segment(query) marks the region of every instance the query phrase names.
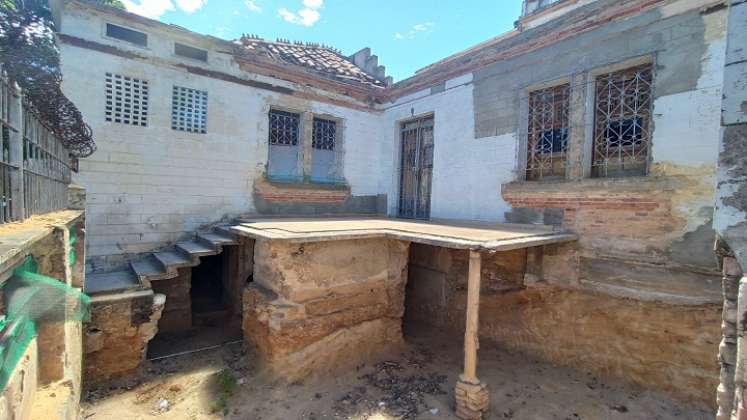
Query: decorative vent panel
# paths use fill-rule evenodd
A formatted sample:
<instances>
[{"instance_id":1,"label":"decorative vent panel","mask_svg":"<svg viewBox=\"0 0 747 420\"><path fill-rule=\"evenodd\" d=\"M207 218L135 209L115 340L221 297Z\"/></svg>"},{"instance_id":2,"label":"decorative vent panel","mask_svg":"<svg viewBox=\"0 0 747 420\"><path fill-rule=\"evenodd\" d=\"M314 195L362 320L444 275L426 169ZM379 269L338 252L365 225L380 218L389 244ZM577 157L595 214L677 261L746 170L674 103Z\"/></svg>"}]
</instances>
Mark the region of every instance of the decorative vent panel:
<instances>
[{"instance_id":1,"label":"decorative vent panel","mask_svg":"<svg viewBox=\"0 0 747 420\"><path fill-rule=\"evenodd\" d=\"M207 120L208 94L207 92L174 85L172 97L172 129L182 131L204 134L207 132Z\"/></svg>"},{"instance_id":2,"label":"decorative vent panel","mask_svg":"<svg viewBox=\"0 0 747 420\"><path fill-rule=\"evenodd\" d=\"M148 110L148 81L116 74L106 73L106 98L105 117L106 121L117 123L139 126L147 126Z\"/></svg>"}]
</instances>

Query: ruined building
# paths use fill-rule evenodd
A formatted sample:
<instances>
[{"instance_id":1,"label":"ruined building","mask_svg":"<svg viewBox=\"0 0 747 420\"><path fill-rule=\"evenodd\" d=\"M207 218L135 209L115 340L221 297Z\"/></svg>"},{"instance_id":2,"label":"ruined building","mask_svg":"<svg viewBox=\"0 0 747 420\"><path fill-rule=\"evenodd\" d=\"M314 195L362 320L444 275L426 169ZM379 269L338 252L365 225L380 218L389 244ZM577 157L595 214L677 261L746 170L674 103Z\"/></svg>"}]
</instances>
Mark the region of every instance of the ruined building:
<instances>
[{"instance_id":1,"label":"ruined building","mask_svg":"<svg viewBox=\"0 0 747 420\"><path fill-rule=\"evenodd\" d=\"M606 376L704 407L726 420L743 409L744 357L738 349L743 329L738 314L745 310L739 296L744 254L745 59L747 5L743 1L679 0L526 0L515 29L425 67L410 78L394 83L369 47L349 56L328 46L249 36L229 42L83 0L58 0L54 8L66 95L78 106L95 133L99 151L81 161L73 180L86 189L86 293L91 296L91 318L83 330L83 379L92 385L136 372L159 337L178 336L219 319L221 328L234 329L269 373L291 381L352 368L401 345L408 323L464 335L464 371L452 386L458 418L482 418L489 406L490 384L480 379L478 349L499 347L559 366Z\"/></svg>"}]
</instances>

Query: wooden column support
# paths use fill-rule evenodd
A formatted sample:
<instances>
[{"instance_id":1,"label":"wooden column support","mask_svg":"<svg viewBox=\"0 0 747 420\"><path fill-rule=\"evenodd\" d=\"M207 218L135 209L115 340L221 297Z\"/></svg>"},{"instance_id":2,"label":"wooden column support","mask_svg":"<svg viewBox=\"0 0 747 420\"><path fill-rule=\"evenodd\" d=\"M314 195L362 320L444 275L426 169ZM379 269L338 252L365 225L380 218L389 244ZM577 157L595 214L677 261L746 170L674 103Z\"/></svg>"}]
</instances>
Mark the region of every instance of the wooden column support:
<instances>
[{"instance_id":1,"label":"wooden column support","mask_svg":"<svg viewBox=\"0 0 747 420\"><path fill-rule=\"evenodd\" d=\"M478 329L479 321L479 303L481 284L481 253L474 251L470 251L466 316L466 322L464 348L465 354L464 371L456 385L455 391L456 405L456 414L459 419L466 420L481 420L489 405L489 395L486 385L480 382L476 375L477 361L477 351L479 347Z\"/></svg>"},{"instance_id":2,"label":"wooden column support","mask_svg":"<svg viewBox=\"0 0 747 420\"><path fill-rule=\"evenodd\" d=\"M470 251L468 282L468 289L466 315L466 322L464 346L464 370L461 380L470 383L480 383L476 376L477 358L477 351L479 347L478 329L479 319L479 306L481 275L481 254L475 251Z\"/></svg>"}]
</instances>

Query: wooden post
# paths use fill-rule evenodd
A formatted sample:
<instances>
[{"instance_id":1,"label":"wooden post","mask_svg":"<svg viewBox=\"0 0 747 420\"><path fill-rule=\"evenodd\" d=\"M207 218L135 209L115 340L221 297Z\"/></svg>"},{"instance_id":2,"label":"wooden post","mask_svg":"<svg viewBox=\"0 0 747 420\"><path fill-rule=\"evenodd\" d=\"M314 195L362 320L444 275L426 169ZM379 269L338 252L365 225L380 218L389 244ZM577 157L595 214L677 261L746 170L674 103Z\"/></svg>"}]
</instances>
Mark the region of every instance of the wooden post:
<instances>
[{"instance_id":1,"label":"wooden post","mask_svg":"<svg viewBox=\"0 0 747 420\"><path fill-rule=\"evenodd\" d=\"M465 354L464 371L455 387L456 417L462 420L482 420L489 406L489 395L486 384L480 382L476 375L477 361L477 351L479 347L478 336L480 287L481 275L481 253L471 250L470 254L468 280L465 337Z\"/></svg>"},{"instance_id":2,"label":"wooden post","mask_svg":"<svg viewBox=\"0 0 747 420\"><path fill-rule=\"evenodd\" d=\"M476 373L477 361L477 351L479 347L478 336L479 312L479 306L481 275L481 256L479 252L474 251L470 251L469 269L468 278L468 289L466 315L465 341L464 346L465 351L464 372L461 379L466 382L473 383L479 383Z\"/></svg>"}]
</instances>

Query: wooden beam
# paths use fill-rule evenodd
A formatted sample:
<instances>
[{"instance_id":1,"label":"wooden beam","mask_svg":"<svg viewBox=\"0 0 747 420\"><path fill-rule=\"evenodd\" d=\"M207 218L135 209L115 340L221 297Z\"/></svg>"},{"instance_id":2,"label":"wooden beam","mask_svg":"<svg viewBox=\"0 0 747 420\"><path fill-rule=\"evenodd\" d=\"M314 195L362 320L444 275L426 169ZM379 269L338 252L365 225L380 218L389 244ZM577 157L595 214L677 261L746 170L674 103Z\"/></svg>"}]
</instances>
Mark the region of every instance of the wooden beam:
<instances>
[{"instance_id":1,"label":"wooden beam","mask_svg":"<svg viewBox=\"0 0 747 420\"><path fill-rule=\"evenodd\" d=\"M461 380L465 382L479 384L476 373L477 361L477 351L479 347L478 336L480 287L481 279L481 253L471 250L470 254L468 280L468 289L466 315L466 323L464 347L465 352L464 371Z\"/></svg>"}]
</instances>

